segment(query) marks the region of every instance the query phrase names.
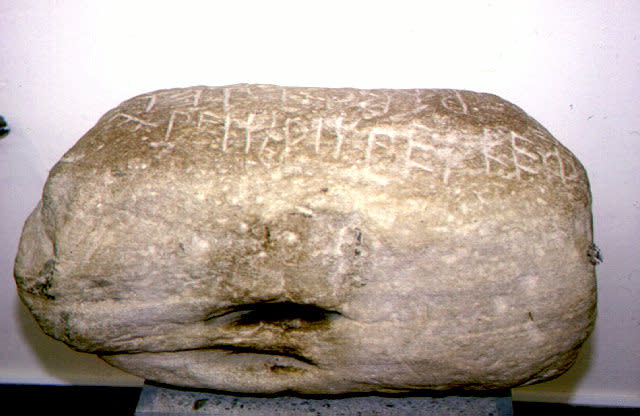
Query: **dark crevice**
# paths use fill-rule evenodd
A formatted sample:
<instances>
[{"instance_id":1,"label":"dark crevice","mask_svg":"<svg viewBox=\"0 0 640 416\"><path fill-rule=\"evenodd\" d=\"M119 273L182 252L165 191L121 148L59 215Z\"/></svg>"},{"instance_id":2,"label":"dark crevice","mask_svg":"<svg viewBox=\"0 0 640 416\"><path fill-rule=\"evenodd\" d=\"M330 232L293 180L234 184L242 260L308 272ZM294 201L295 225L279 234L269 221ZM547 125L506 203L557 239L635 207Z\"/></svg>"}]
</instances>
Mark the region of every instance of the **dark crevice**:
<instances>
[{"instance_id":1,"label":"dark crevice","mask_svg":"<svg viewBox=\"0 0 640 416\"><path fill-rule=\"evenodd\" d=\"M342 317L341 313L314 305L291 302L258 302L260 303L244 304L229 308L208 317L203 321L208 325L224 326L225 331L242 330L246 328L252 330L278 331L286 339L287 332L293 336L295 331L314 331L324 329L329 326L334 319ZM218 344L166 351L93 351L102 356L107 356L121 354L131 354L147 352L165 352L200 351L217 351L232 354L259 354L277 357L287 357L309 365L318 366L315 362L301 354L297 348L277 343L273 345L263 345L259 342L244 341L237 344ZM296 368L286 365L274 364L273 371L291 371Z\"/></svg>"},{"instance_id":2,"label":"dark crevice","mask_svg":"<svg viewBox=\"0 0 640 416\"><path fill-rule=\"evenodd\" d=\"M237 306L220 314L208 317L205 322L212 323L221 323L230 326L238 327L255 326L260 325L293 330L315 329L319 327L328 325L332 320L341 315L340 313L313 305L290 302L262 302L260 303L247 304Z\"/></svg>"},{"instance_id":3,"label":"dark crevice","mask_svg":"<svg viewBox=\"0 0 640 416\"><path fill-rule=\"evenodd\" d=\"M270 228L267 226L265 226L264 229L264 241L262 245L265 250L269 249L272 243L271 232Z\"/></svg>"},{"instance_id":4,"label":"dark crevice","mask_svg":"<svg viewBox=\"0 0 640 416\"><path fill-rule=\"evenodd\" d=\"M297 349L286 346L270 346L266 348L260 348L245 346L222 345L220 346L215 346L204 348L203 349L220 351L229 353L230 354L257 354L264 355L285 357L294 359L310 365L317 365L314 361L300 354Z\"/></svg>"},{"instance_id":5,"label":"dark crevice","mask_svg":"<svg viewBox=\"0 0 640 416\"><path fill-rule=\"evenodd\" d=\"M129 351L125 352L119 351L100 351L94 352L102 357L106 357L127 354L150 353L174 353L194 351L216 351L231 354L253 354L266 355L274 357L282 357L291 358L310 365L317 366L314 361L304 356L295 348L287 346L277 345L260 347L231 345L227 344L221 344L219 345L213 345L194 348L179 349L167 351Z\"/></svg>"}]
</instances>

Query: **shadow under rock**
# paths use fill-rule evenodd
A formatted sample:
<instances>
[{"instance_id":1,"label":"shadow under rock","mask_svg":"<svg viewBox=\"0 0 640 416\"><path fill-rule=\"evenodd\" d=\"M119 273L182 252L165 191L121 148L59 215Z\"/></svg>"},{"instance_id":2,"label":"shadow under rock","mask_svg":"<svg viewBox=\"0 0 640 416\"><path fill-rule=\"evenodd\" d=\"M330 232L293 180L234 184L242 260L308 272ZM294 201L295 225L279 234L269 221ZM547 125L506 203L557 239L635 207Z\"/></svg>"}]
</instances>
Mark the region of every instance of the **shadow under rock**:
<instances>
[{"instance_id":1,"label":"shadow under rock","mask_svg":"<svg viewBox=\"0 0 640 416\"><path fill-rule=\"evenodd\" d=\"M568 371L557 378L552 380L529 386L515 388L513 391L514 400L525 401L537 401L541 399L545 401L571 402L575 397L581 383L583 379L587 374L592 366L595 359L594 343L595 337L595 330L585 342L580 349L578 357L574 364Z\"/></svg>"}]
</instances>

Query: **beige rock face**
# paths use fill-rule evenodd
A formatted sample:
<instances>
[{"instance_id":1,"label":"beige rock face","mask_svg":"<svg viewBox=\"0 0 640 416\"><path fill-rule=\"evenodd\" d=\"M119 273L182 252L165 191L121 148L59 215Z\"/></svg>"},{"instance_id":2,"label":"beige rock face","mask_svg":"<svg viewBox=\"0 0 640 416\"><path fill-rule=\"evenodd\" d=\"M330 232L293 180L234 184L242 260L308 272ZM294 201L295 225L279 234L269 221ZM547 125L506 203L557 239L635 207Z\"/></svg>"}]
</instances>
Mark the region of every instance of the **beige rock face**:
<instances>
[{"instance_id":1,"label":"beige rock face","mask_svg":"<svg viewBox=\"0 0 640 416\"><path fill-rule=\"evenodd\" d=\"M461 388L474 389L501 388L542 381L559 375L570 366L593 324L596 295L594 267L588 255L592 243L590 193L586 173L577 159L539 124L515 106L493 95L451 90L376 90L291 88L263 85L167 89L132 98L106 114L52 169L41 201L26 222L14 271L20 295L46 333L78 350L97 354L111 364L145 378L176 385L244 392L278 392L329 393Z\"/></svg>"}]
</instances>

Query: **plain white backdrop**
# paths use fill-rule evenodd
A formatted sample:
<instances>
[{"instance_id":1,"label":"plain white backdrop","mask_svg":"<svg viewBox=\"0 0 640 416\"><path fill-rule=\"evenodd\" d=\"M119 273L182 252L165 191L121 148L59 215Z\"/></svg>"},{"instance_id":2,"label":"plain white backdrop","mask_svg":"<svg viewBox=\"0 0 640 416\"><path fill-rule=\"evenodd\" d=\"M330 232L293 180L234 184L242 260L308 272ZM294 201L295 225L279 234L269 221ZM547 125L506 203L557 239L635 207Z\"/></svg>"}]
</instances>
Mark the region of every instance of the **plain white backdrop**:
<instances>
[{"instance_id":1,"label":"plain white backdrop","mask_svg":"<svg viewBox=\"0 0 640 416\"><path fill-rule=\"evenodd\" d=\"M582 161L591 179L596 242L604 252L605 262L598 267L599 305L597 327L573 369L554 381L514 390L514 399L596 404L640 406L640 119L640 1L328 1L105 1L43 1L5 0L0 3L0 113L10 124L11 134L0 141L0 383L140 385L142 380L110 367L91 355L76 352L42 334L16 295L11 271L23 222L38 201L49 169L105 112L129 97L156 89L197 85L223 85L243 82L303 86L379 88L455 88L494 93L518 105L543 124Z\"/></svg>"}]
</instances>

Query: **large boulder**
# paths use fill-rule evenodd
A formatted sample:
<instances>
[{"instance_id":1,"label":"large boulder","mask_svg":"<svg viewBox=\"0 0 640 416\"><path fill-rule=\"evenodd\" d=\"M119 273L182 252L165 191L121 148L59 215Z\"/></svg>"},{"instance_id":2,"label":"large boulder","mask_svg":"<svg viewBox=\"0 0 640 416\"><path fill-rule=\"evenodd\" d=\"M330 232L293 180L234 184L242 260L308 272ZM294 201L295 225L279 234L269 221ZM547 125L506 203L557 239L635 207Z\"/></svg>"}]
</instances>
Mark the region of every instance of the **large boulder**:
<instances>
[{"instance_id":1,"label":"large boulder","mask_svg":"<svg viewBox=\"0 0 640 416\"><path fill-rule=\"evenodd\" d=\"M551 379L568 370L593 325L596 298L589 185L583 166L546 130L517 107L493 95L453 90L371 90L279 87L265 84L161 90L133 98L108 112L51 170L42 198L24 228L14 271L20 296L45 332L77 350L97 354L110 364L147 379L175 385L254 393L293 391L304 393L395 392L423 389L485 389L509 387Z\"/></svg>"}]
</instances>

